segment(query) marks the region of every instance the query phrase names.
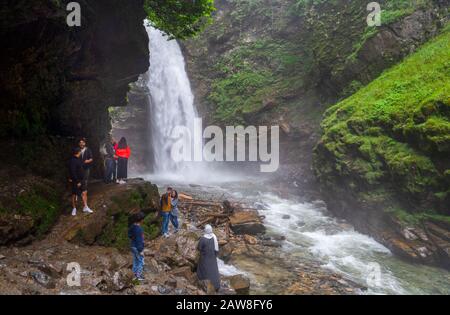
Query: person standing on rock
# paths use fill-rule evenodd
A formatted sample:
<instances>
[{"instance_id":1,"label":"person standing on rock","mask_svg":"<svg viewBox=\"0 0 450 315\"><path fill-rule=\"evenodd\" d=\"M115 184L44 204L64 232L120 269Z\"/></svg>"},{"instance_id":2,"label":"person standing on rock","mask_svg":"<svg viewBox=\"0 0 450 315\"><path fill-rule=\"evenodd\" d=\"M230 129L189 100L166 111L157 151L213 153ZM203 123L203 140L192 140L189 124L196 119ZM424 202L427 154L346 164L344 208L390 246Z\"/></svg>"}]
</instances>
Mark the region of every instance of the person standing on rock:
<instances>
[{"instance_id":1,"label":"person standing on rock","mask_svg":"<svg viewBox=\"0 0 450 315\"><path fill-rule=\"evenodd\" d=\"M90 214L94 212L89 208L88 203L88 184L90 176L90 172L93 164L93 156L92 152L86 145L86 139L82 138L79 142L79 146L81 150L81 154L80 158L82 162L84 175L81 187L83 203L84 205L83 212ZM71 213L76 216L76 211L75 214Z\"/></svg>"},{"instance_id":2,"label":"person standing on rock","mask_svg":"<svg viewBox=\"0 0 450 315\"><path fill-rule=\"evenodd\" d=\"M179 229L178 214L179 213L178 206L178 194L176 190L173 190L171 193L171 210L169 214L170 220L175 229L174 233L177 233Z\"/></svg>"},{"instance_id":3,"label":"person standing on rock","mask_svg":"<svg viewBox=\"0 0 450 315\"><path fill-rule=\"evenodd\" d=\"M131 241L131 250L133 257L133 265L132 270L138 281L146 280L143 275L144 257L143 253L144 247L144 232L142 226L145 215L141 212L135 214L131 219L131 224L128 231L128 236Z\"/></svg>"},{"instance_id":4,"label":"person standing on rock","mask_svg":"<svg viewBox=\"0 0 450 315\"><path fill-rule=\"evenodd\" d=\"M213 285L216 291L219 291L220 287L220 277L217 260L217 256L219 251L219 247L217 238L213 231L213 230L210 224L206 225L204 231L204 235L200 239L197 247L200 252L200 257L197 269L197 276L199 280L209 280Z\"/></svg>"},{"instance_id":5,"label":"person standing on rock","mask_svg":"<svg viewBox=\"0 0 450 315\"><path fill-rule=\"evenodd\" d=\"M171 203L172 199L171 197L173 188L169 187L168 187L166 193L161 196L160 203L161 211L161 215L163 219L162 226L162 234L165 238L169 237L168 228L169 230L170 213L172 209L172 205Z\"/></svg>"},{"instance_id":6,"label":"person standing on rock","mask_svg":"<svg viewBox=\"0 0 450 315\"><path fill-rule=\"evenodd\" d=\"M131 152L130 148L127 144L127 141L125 137L122 137L116 147L116 154L118 158L117 165L117 183L121 184L125 184L126 182L125 181L127 178L128 160L131 154Z\"/></svg>"},{"instance_id":7,"label":"person standing on rock","mask_svg":"<svg viewBox=\"0 0 450 315\"><path fill-rule=\"evenodd\" d=\"M75 216L77 212L77 202L78 198L81 198L82 193L81 189L82 185L82 182L84 178L84 174L82 164L82 162L80 158L81 154L81 150L78 146L72 150L72 156L69 162L69 181L72 187L72 215Z\"/></svg>"}]
</instances>

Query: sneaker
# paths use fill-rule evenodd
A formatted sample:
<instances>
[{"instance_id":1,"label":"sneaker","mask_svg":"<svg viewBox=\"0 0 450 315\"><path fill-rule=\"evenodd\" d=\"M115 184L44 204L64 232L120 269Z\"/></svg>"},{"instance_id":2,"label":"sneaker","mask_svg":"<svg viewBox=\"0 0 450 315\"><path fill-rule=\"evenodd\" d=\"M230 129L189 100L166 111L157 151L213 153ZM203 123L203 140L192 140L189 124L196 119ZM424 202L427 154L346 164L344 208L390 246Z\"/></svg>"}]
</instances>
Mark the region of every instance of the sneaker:
<instances>
[{"instance_id":1,"label":"sneaker","mask_svg":"<svg viewBox=\"0 0 450 315\"><path fill-rule=\"evenodd\" d=\"M125 184L127 183L123 180L121 180L120 179L119 184Z\"/></svg>"},{"instance_id":2,"label":"sneaker","mask_svg":"<svg viewBox=\"0 0 450 315\"><path fill-rule=\"evenodd\" d=\"M164 238L169 238L169 234L167 233L165 233L164 236Z\"/></svg>"},{"instance_id":3,"label":"sneaker","mask_svg":"<svg viewBox=\"0 0 450 315\"><path fill-rule=\"evenodd\" d=\"M139 276L135 278L137 279L135 280L140 281L145 281L146 280L144 276Z\"/></svg>"},{"instance_id":4,"label":"sneaker","mask_svg":"<svg viewBox=\"0 0 450 315\"><path fill-rule=\"evenodd\" d=\"M78 215L77 214L77 209L75 208L73 208L71 215L74 216Z\"/></svg>"},{"instance_id":5,"label":"sneaker","mask_svg":"<svg viewBox=\"0 0 450 315\"><path fill-rule=\"evenodd\" d=\"M175 234L179 232L179 229L175 229L174 231L174 235Z\"/></svg>"},{"instance_id":6,"label":"sneaker","mask_svg":"<svg viewBox=\"0 0 450 315\"><path fill-rule=\"evenodd\" d=\"M83 212L87 213L92 214L93 212L89 207L85 207L83 210Z\"/></svg>"},{"instance_id":7,"label":"sneaker","mask_svg":"<svg viewBox=\"0 0 450 315\"><path fill-rule=\"evenodd\" d=\"M121 182L117 179L115 182L118 184Z\"/></svg>"}]
</instances>

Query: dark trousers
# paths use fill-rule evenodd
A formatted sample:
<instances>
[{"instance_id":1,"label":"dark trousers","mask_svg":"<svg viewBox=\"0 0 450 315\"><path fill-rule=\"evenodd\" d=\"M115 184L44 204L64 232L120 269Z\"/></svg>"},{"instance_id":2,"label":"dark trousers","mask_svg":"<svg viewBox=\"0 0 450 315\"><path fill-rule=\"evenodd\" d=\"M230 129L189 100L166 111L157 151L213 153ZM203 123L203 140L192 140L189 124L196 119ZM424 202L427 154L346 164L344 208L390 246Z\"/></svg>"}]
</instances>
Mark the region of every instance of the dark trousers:
<instances>
[{"instance_id":1,"label":"dark trousers","mask_svg":"<svg viewBox=\"0 0 450 315\"><path fill-rule=\"evenodd\" d=\"M117 170L117 164L115 159L111 158L107 158L105 161L106 165L105 176L105 182L108 183L109 183L116 180Z\"/></svg>"},{"instance_id":2,"label":"dark trousers","mask_svg":"<svg viewBox=\"0 0 450 315\"><path fill-rule=\"evenodd\" d=\"M124 158L119 158L117 162L117 178L120 179L126 179L127 177L128 159Z\"/></svg>"}]
</instances>

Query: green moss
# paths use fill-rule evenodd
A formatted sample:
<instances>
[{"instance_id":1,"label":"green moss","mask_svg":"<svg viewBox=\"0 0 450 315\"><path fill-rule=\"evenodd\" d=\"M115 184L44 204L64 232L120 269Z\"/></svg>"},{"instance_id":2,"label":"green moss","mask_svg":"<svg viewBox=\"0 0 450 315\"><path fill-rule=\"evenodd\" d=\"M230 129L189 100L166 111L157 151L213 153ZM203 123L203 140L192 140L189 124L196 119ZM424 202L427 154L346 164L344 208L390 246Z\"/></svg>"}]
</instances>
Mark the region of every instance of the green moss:
<instances>
[{"instance_id":1,"label":"green moss","mask_svg":"<svg viewBox=\"0 0 450 315\"><path fill-rule=\"evenodd\" d=\"M47 184L34 184L33 188L28 191L21 194L17 197L13 205L0 205L0 213L13 214L17 214L31 217L34 222L34 229L33 233L38 237L43 236L53 225L56 221L61 211L61 192L48 186Z\"/></svg>"},{"instance_id":2,"label":"green moss","mask_svg":"<svg viewBox=\"0 0 450 315\"><path fill-rule=\"evenodd\" d=\"M305 62L298 53L300 45L269 38L260 38L254 42L248 43L242 43L230 53L221 57L215 65L215 69L219 75L213 81L208 99L215 107L214 120L229 123L243 123L245 114L256 112L262 108L267 100L273 100L277 102L281 96L298 91L303 85L303 80L297 67L306 68L301 65Z\"/></svg>"},{"instance_id":3,"label":"green moss","mask_svg":"<svg viewBox=\"0 0 450 315\"><path fill-rule=\"evenodd\" d=\"M103 246L114 247L124 251L128 249L130 244L130 240L128 237L128 231L129 227L128 222L129 216L125 213L118 213L114 218L113 222L106 226L103 232L97 240L98 244ZM156 212L151 214L147 215L142 226L144 230L145 239L150 240L156 238L160 233L160 225L161 223L157 216Z\"/></svg>"},{"instance_id":4,"label":"green moss","mask_svg":"<svg viewBox=\"0 0 450 315\"><path fill-rule=\"evenodd\" d=\"M332 186L337 177L349 186L357 179L359 185L358 189L368 191L384 186L397 192L398 196L409 201L411 208L423 213L424 209L431 213L443 211L442 207L449 196L445 192L448 186L448 181L445 171L450 151L449 139L450 129L450 32L448 28L442 34L401 63L384 73L377 79L351 96L327 110L322 123L323 133L322 142L316 151L315 171L321 181ZM394 211L399 217L412 222L421 216L410 212L412 219L402 212Z\"/></svg>"},{"instance_id":5,"label":"green moss","mask_svg":"<svg viewBox=\"0 0 450 315\"><path fill-rule=\"evenodd\" d=\"M386 212L401 222L405 224L413 225L417 225L422 222L425 217L423 213L416 213L414 214L402 208L398 207L391 207L386 209Z\"/></svg>"},{"instance_id":6,"label":"green moss","mask_svg":"<svg viewBox=\"0 0 450 315\"><path fill-rule=\"evenodd\" d=\"M155 239L160 233L160 219L157 215L157 205L151 204L159 200L159 195L152 195L152 193L158 194L157 187L150 183L146 182L145 184L139 186L132 190L121 193L110 198L113 203L108 209L108 215L113 218L104 229L97 241L100 245L107 246L112 246L124 251L129 248L128 229L128 221L130 215L144 209L148 212L144 220L143 227L146 239Z\"/></svg>"}]
</instances>

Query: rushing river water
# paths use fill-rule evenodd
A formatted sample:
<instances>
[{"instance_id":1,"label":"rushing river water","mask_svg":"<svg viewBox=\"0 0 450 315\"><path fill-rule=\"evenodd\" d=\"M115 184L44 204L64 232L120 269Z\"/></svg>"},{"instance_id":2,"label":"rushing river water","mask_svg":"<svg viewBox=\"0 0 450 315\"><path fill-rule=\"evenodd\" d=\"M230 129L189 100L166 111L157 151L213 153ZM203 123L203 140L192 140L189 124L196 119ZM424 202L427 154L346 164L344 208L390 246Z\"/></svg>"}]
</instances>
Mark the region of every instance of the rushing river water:
<instances>
[{"instance_id":1,"label":"rushing river water","mask_svg":"<svg viewBox=\"0 0 450 315\"><path fill-rule=\"evenodd\" d=\"M280 250L289 260L290 268L305 261L318 261L323 268L332 270L368 288L367 294L450 294L450 273L442 269L408 263L396 257L385 247L371 238L356 231L348 224L341 220L336 219L328 213L323 202L306 202L294 195L280 197L278 189L265 182L261 177L235 177L224 174L213 176L210 172L207 182L201 180L176 178L172 176L150 175L145 177L163 187L167 185L175 186L180 191L185 191L205 199L221 197L239 201L259 209L260 213L265 216L265 224L269 235L282 235L286 237ZM250 276L258 272L260 281L257 293L281 293L270 287L270 281L264 281L264 276L273 273L290 273L281 267L266 266L269 270L264 271L253 269L252 262L246 261L237 267ZM224 273L234 273L238 271L232 267L220 264ZM216 177L220 181L213 181Z\"/></svg>"},{"instance_id":2,"label":"rushing river water","mask_svg":"<svg viewBox=\"0 0 450 315\"><path fill-rule=\"evenodd\" d=\"M388 249L371 238L355 231L349 224L334 218L328 213L322 201L306 202L293 194L285 193L281 195L279 189L265 180L261 174L251 177L239 172L237 177L228 172L220 173L204 164L174 163L171 158L170 149L175 140L172 136L173 127L182 126L192 129L190 124L196 115L193 95L185 68L185 63L180 47L176 41L170 41L159 31L147 26L150 42L151 53L148 86L150 91L151 115L149 121L152 132L149 136L154 154L154 167L156 175L143 176L162 187L168 185L176 187L178 191L184 191L204 199L214 198L235 200L256 208L264 215L268 234L281 235L286 238L280 251L278 261L242 261L236 266L230 266L220 262L221 272L225 274L244 272L250 276L253 282L253 293L282 293L283 284L275 285L295 275L295 266L307 261L313 261L323 267L343 275L347 278L368 287L368 294L450 294L450 275L447 271L435 268L410 264L394 257Z\"/></svg>"}]
</instances>

